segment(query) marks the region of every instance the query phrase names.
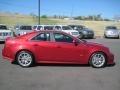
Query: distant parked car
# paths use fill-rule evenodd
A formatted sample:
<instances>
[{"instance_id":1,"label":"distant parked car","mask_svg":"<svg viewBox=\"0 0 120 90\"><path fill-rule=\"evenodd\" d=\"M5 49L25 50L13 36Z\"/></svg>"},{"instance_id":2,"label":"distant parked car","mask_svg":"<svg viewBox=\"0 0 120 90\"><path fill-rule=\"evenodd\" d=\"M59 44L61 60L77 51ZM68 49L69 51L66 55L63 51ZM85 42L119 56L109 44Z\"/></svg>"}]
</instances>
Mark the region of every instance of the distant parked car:
<instances>
[{"instance_id":1,"label":"distant parked car","mask_svg":"<svg viewBox=\"0 0 120 90\"><path fill-rule=\"evenodd\" d=\"M80 36L80 38L94 38L94 34L93 30L89 29L82 25L68 25L73 28L71 29L77 30L79 32Z\"/></svg>"},{"instance_id":2,"label":"distant parked car","mask_svg":"<svg viewBox=\"0 0 120 90\"><path fill-rule=\"evenodd\" d=\"M4 40L8 37L12 37L13 35L12 31L8 29L6 25L2 24L0 24L0 41L6 41Z\"/></svg>"},{"instance_id":3,"label":"distant parked car","mask_svg":"<svg viewBox=\"0 0 120 90\"><path fill-rule=\"evenodd\" d=\"M37 31L42 30L53 30L53 27L55 26L51 25L35 25L34 27L33 25L33 30Z\"/></svg>"},{"instance_id":4,"label":"distant parked car","mask_svg":"<svg viewBox=\"0 0 120 90\"><path fill-rule=\"evenodd\" d=\"M79 32L75 30L74 30L70 27L66 25L35 25L34 27L33 25L33 30L37 31L40 30L57 30L65 32L70 34L76 37L79 37Z\"/></svg>"},{"instance_id":5,"label":"distant parked car","mask_svg":"<svg viewBox=\"0 0 120 90\"><path fill-rule=\"evenodd\" d=\"M25 35L20 36L13 38L8 38L5 43L4 47L2 51L2 56L5 58L10 60L11 62L15 62L19 64L20 66L25 67L29 67L33 65L35 63L50 63L69 64L90 64L92 67L99 68L103 67L109 64L114 64L114 56L109 49L109 48L104 46L100 44L89 42L82 40L79 39L71 35L61 31L49 30L40 30L42 31L37 31L29 33Z\"/></svg>"},{"instance_id":6,"label":"distant parked car","mask_svg":"<svg viewBox=\"0 0 120 90\"><path fill-rule=\"evenodd\" d=\"M118 38L119 40L120 36L120 32L117 28L116 26L107 26L106 28L105 26L104 37L107 38Z\"/></svg>"},{"instance_id":7,"label":"distant parked car","mask_svg":"<svg viewBox=\"0 0 120 90\"><path fill-rule=\"evenodd\" d=\"M55 25L54 28L54 30L60 30L67 33L79 38L79 36L80 36L78 31L77 30L73 30L70 26L66 25Z\"/></svg>"},{"instance_id":8,"label":"distant parked car","mask_svg":"<svg viewBox=\"0 0 120 90\"><path fill-rule=\"evenodd\" d=\"M32 26L30 25L18 25L14 27L16 28L15 29L14 32L16 36L19 36L27 33L32 32Z\"/></svg>"}]
</instances>

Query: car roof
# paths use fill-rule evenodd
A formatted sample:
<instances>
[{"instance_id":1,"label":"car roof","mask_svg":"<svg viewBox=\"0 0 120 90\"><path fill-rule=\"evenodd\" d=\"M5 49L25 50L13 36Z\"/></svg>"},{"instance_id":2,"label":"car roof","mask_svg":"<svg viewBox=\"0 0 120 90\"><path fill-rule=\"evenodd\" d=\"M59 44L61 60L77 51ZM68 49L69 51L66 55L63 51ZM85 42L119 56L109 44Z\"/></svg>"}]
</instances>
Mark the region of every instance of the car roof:
<instances>
[{"instance_id":1,"label":"car roof","mask_svg":"<svg viewBox=\"0 0 120 90\"><path fill-rule=\"evenodd\" d=\"M8 25L3 24L0 24L1 25L7 26Z\"/></svg>"},{"instance_id":2,"label":"car roof","mask_svg":"<svg viewBox=\"0 0 120 90\"><path fill-rule=\"evenodd\" d=\"M14 25L17 26L33 26L31 25Z\"/></svg>"},{"instance_id":3,"label":"car roof","mask_svg":"<svg viewBox=\"0 0 120 90\"><path fill-rule=\"evenodd\" d=\"M54 30L42 30L40 31L34 31L20 36L16 37L16 39L20 39L27 40L34 36L34 35L44 32L44 33L47 32L45 33L50 32L61 33L67 35L68 35L77 40L79 40L79 39L69 34L62 31Z\"/></svg>"},{"instance_id":4,"label":"car roof","mask_svg":"<svg viewBox=\"0 0 120 90\"><path fill-rule=\"evenodd\" d=\"M35 26L55 26L53 25L32 25Z\"/></svg>"}]
</instances>

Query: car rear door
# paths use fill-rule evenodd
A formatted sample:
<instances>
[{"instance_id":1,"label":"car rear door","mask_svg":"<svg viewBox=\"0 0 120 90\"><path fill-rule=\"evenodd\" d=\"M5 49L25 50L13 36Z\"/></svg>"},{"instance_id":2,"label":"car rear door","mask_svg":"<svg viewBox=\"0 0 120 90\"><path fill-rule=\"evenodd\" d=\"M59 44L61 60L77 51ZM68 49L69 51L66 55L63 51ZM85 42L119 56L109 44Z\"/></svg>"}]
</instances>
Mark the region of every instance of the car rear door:
<instances>
[{"instance_id":1,"label":"car rear door","mask_svg":"<svg viewBox=\"0 0 120 90\"><path fill-rule=\"evenodd\" d=\"M56 47L55 43L51 41L51 36L50 38L51 33L41 33L39 34L33 38L32 38L30 42L31 42L32 45L35 50L35 54L37 58L37 60L39 60L41 62L52 62L57 60L56 55L55 57L55 53L58 53L53 51L56 51L54 50Z\"/></svg>"}]
</instances>

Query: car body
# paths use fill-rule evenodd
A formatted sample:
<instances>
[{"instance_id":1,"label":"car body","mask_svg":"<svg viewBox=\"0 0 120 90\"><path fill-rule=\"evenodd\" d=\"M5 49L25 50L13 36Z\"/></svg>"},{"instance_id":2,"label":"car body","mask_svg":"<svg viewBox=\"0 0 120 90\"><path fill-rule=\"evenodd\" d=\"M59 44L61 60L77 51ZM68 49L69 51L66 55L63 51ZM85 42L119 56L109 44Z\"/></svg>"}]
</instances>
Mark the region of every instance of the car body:
<instances>
[{"instance_id":1,"label":"car body","mask_svg":"<svg viewBox=\"0 0 120 90\"><path fill-rule=\"evenodd\" d=\"M6 25L2 24L0 24L0 41L5 41L6 38L10 37L14 36L13 35L12 31L8 29Z\"/></svg>"},{"instance_id":2,"label":"car body","mask_svg":"<svg viewBox=\"0 0 120 90\"><path fill-rule=\"evenodd\" d=\"M107 38L118 38L119 40L120 35L120 31L118 30L116 26L107 26L106 28L105 26L104 37Z\"/></svg>"},{"instance_id":3,"label":"car body","mask_svg":"<svg viewBox=\"0 0 120 90\"><path fill-rule=\"evenodd\" d=\"M103 67L108 64L114 64L114 56L107 47L106 47L101 44L94 43L81 40L71 35L61 31L49 30L43 30L41 31L37 31L29 33L28 34L12 38L10 38L6 39L6 41L4 47L2 51L2 56L8 60L9 60L12 62L17 62L20 66L24 67L28 67L33 65L35 63L50 63L69 64L89 64L94 67L98 68Z\"/></svg>"},{"instance_id":4,"label":"car body","mask_svg":"<svg viewBox=\"0 0 120 90\"><path fill-rule=\"evenodd\" d=\"M90 29L85 27L86 26L80 25L68 25L73 28L71 29L77 30L79 32L80 36L80 38L94 38L94 34L93 30Z\"/></svg>"},{"instance_id":5,"label":"car body","mask_svg":"<svg viewBox=\"0 0 120 90\"><path fill-rule=\"evenodd\" d=\"M34 31L45 30L53 30L54 26L52 25L34 25L33 28Z\"/></svg>"},{"instance_id":6,"label":"car body","mask_svg":"<svg viewBox=\"0 0 120 90\"><path fill-rule=\"evenodd\" d=\"M32 32L32 26L30 25L16 25L14 31L15 35L18 36L31 32Z\"/></svg>"}]
</instances>

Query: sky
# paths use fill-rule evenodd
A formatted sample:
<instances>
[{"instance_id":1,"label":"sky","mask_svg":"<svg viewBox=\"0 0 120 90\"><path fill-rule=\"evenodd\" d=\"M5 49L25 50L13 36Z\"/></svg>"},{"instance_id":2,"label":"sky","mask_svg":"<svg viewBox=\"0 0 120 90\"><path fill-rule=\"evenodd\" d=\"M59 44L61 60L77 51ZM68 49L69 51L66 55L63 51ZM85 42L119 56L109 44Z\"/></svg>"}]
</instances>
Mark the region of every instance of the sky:
<instances>
[{"instance_id":1,"label":"sky","mask_svg":"<svg viewBox=\"0 0 120 90\"><path fill-rule=\"evenodd\" d=\"M100 15L104 18L113 18L115 16L120 15L120 0L40 0L40 15L49 15L47 16L58 15L71 16L75 17L73 16L82 16L95 15L102 14ZM38 0L0 0L0 12L10 12L15 13L28 14L33 13L37 15L38 15Z\"/></svg>"}]
</instances>

